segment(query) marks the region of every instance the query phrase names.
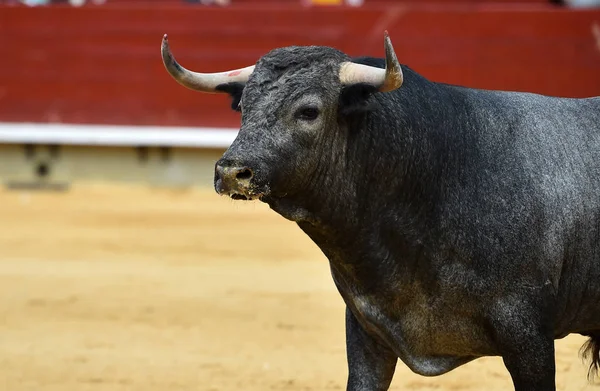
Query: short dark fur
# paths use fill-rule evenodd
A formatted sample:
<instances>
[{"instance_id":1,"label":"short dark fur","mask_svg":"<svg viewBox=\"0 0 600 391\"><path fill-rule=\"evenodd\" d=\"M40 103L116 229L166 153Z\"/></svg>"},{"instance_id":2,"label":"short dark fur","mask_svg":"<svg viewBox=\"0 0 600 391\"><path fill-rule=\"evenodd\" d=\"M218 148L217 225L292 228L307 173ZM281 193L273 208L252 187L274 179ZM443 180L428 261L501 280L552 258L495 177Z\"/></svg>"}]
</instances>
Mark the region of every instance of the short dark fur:
<instances>
[{"instance_id":1,"label":"short dark fur","mask_svg":"<svg viewBox=\"0 0 600 391\"><path fill-rule=\"evenodd\" d=\"M575 332L591 336L581 353L591 359L590 375L597 371L600 360L600 99L561 99L532 94L477 90L431 82L404 65L404 83L400 89L382 94L369 85L341 86L338 76L339 65L350 58L335 49L319 47L293 47L274 50L260 59L246 86L222 86L233 95L233 107L241 101L242 121L241 132L216 167L251 169L254 176L239 189L258 196L280 215L297 223L329 259L333 279L347 306L346 321L349 372L348 390L384 390L389 387L398 357L415 372L427 376L440 375L481 356L502 356L517 391L555 390L554 340ZM319 109L319 118L307 121L297 115L306 107ZM360 58L353 61L383 68L382 59ZM225 178L216 175L215 187L221 192Z\"/></svg>"}]
</instances>

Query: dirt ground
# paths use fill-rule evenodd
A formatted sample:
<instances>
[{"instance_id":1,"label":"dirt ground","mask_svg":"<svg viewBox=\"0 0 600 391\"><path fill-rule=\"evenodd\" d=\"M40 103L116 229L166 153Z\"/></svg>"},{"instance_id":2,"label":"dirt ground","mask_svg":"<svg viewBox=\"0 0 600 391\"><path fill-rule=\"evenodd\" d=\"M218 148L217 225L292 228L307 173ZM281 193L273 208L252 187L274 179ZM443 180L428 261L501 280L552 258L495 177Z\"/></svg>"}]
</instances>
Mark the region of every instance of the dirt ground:
<instances>
[{"instance_id":1,"label":"dirt ground","mask_svg":"<svg viewBox=\"0 0 600 391\"><path fill-rule=\"evenodd\" d=\"M176 191L119 186L89 185L60 194L0 190L0 391L172 390L345 390L346 369L344 339L343 304L334 287L324 255L295 226L259 203L235 203L206 190ZM399 362L392 390L512 390L509 376L498 358L479 359L438 378L425 378L414 374ZM557 384L559 390L598 390L586 381L586 368L577 354L584 338L571 336L557 342Z\"/></svg>"}]
</instances>

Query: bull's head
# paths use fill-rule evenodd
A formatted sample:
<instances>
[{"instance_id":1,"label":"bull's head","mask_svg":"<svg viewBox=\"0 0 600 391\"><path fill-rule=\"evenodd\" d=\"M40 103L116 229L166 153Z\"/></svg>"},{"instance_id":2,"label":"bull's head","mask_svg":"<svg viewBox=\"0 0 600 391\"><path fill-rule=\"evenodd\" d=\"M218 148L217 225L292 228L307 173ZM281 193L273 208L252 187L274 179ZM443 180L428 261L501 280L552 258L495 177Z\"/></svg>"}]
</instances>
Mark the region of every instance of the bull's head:
<instances>
[{"instance_id":1,"label":"bull's head","mask_svg":"<svg viewBox=\"0 0 600 391\"><path fill-rule=\"evenodd\" d=\"M386 57L385 69L351 62L349 57L340 51L326 47L290 47L275 49L259 59L255 66L225 72L206 74L189 71L178 64L172 55L165 35L162 45L162 58L167 71L183 86L197 91L229 93L233 98L232 107L242 113L240 132L234 142L216 164L214 182L215 189L220 194L243 200L260 199L271 204L281 199L298 196L317 183L334 191L324 177L344 175L331 159L343 165L343 150L347 145L348 130L344 123L353 110L360 110L373 93L395 90L403 83L403 73L386 31L384 41Z\"/></svg>"}]
</instances>

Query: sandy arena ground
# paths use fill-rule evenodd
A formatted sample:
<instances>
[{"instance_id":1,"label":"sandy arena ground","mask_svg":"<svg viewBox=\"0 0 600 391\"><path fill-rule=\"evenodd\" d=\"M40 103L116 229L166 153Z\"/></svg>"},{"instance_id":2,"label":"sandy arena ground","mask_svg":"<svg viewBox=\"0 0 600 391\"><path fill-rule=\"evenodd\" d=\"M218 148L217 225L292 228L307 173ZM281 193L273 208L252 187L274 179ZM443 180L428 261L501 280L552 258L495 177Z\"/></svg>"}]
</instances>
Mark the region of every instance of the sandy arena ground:
<instances>
[{"instance_id":1,"label":"sandy arena ground","mask_svg":"<svg viewBox=\"0 0 600 391\"><path fill-rule=\"evenodd\" d=\"M0 391L173 390L345 390L346 369L344 339L343 304L334 287L324 255L294 226L261 204L234 203L207 190L177 191L102 185L78 187L65 194L0 191ZM478 360L438 378L419 377L399 362L392 390L512 390L510 378L497 357ZM586 383L586 369L577 354L584 338L572 336L557 342L557 382L559 390L590 390L599 388Z\"/></svg>"}]
</instances>

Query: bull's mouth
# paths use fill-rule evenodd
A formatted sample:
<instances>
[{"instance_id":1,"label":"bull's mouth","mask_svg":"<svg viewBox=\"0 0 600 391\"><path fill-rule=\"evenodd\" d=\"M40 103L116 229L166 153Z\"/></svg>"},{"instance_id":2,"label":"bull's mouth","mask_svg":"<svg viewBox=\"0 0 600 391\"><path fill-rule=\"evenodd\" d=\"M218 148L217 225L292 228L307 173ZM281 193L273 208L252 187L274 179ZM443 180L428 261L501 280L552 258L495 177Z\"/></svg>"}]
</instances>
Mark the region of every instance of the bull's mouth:
<instances>
[{"instance_id":1,"label":"bull's mouth","mask_svg":"<svg viewBox=\"0 0 600 391\"><path fill-rule=\"evenodd\" d=\"M269 194L269 190L267 186L266 188L260 190L255 188L256 189L238 189L227 191L221 191L219 192L221 195L228 196L232 199L238 201L250 201L261 200Z\"/></svg>"},{"instance_id":2,"label":"bull's mouth","mask_svg":"<svg viewBox=\"0 0 600 391\"><path fill-rule=\"evenodd\" d=\"M246 201L259 200L264 196L270 195L270 186L263 183L259 184L251 180L253 178L243 176L238 173L235 177L222 177L217 173L215 176L214 187L217 193L223 196L227 196L234 200Z\"/></svg>"},{"instance_id":3,"label":"bull's mouth","mask_svg":"<svg viewBox=\"0 0 600 391\"><path fill-rule=\"evenodd\" d=\"M259 200L263 197L263 193L259 194L252 195L237 193L232 193L228 196L232 199L238 201L250 201Z\"/></svg>"},{"instance_id":4,"label":"bull's mouth","mask_svg":"<svg viewBox=\"0 0 600 391\"><path fill-rule=\"evenodd\" d=\"M237 200L248 201L252 199L250 197L249 199L246 195L234 193L235 194L230 194L230 198L232 198L233 200Z\"/></svg>"}]
</instances>

